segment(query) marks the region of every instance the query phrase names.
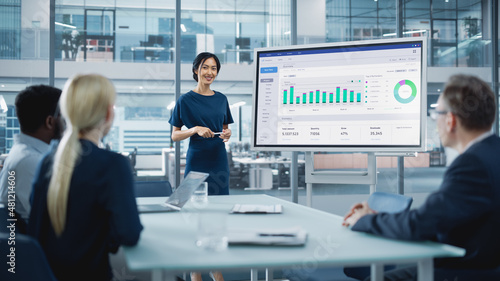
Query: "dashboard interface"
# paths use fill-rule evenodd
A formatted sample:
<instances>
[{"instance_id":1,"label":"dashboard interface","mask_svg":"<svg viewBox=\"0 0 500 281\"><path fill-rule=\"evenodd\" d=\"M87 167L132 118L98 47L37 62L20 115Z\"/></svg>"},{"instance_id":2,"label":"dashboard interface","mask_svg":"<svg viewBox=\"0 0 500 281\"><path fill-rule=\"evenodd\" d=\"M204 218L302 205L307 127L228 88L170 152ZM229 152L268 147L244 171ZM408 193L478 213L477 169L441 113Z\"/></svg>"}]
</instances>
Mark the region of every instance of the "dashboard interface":
<instances>
[{"instance_id":1,"label":"dashboard interface","mask_svg":"<svg viewBox=\"0 0 500 281\"><path fill-rule=\"evenodd\" d=\"M424 145L426 105L425 80L426 60L425 39L404 38L397 40L361 41L320 46L292 46L287 49L256 49L256 71L253 115L253 147L258 150L291 148L297 150L310 148L314 150L342 150L365 151L389 150L396 151L421 150Z\"/></svg>"}]
</instances>

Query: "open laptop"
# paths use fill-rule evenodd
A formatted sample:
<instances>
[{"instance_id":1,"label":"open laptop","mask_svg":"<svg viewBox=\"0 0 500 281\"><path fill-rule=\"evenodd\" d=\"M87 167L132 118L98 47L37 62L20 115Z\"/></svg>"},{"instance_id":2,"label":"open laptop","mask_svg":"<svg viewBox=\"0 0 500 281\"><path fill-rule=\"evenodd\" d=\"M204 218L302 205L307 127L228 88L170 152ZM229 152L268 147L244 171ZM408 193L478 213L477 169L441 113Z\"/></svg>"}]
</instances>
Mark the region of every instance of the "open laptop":
<instances>
[{"instance_id":1,"label":"open laptop","mask_svg":"<svg viewBox=\"0 0 500 281\"><path fill-rule=\"evenodd\" d=\"M142 204L138 205L138 209L139 213L166 212L171 212L180 211L181 209L190 198L193 193L198 186L210 175L205 173L191 171L183 180L178 187L164 203L158 204Z\"/></svg>"}]
</instances>

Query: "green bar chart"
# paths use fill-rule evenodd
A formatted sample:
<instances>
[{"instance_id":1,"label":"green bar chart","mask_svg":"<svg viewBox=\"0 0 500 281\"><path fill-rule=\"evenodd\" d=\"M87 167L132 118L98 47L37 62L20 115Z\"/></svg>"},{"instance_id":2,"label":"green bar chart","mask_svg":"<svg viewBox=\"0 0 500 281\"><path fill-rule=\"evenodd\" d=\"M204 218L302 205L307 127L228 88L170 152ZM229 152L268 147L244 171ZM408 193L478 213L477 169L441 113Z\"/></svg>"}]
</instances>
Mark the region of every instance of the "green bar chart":
<instances>
[{"instance_id":1,"label":"green bar chart","mask_svg":"<svg viewBox=\"0 0 500 281\"><path fill-rule=\"evenodd\" d=\"M281 83L282 104L288 106L299 106L312 105L317 106L340 105L344 106L349 105L361 104L364 102L362 93L364 92L365 80L361 77L336 77L333 79L316 78L296 80L292 82L288 78Z\"/></svg>"},{"instance_id":2,"label":"green bar chart","mask_svg":"<svg viewBox=\"0 0 500 281\"><path fill-rule=\"evenodd\" d=\"M356 103L362 103L362 96L360 92L358 92L344 88L336 87L334 92L325 91L317 90L313 91L309 91L309 96L306 91L296 96L294 94L294 87L289 87L291 88L283 90L283 105L291 104L290 105L297 104L295 105L304 104L323 104Z\"/></svg>"}]
</instances>

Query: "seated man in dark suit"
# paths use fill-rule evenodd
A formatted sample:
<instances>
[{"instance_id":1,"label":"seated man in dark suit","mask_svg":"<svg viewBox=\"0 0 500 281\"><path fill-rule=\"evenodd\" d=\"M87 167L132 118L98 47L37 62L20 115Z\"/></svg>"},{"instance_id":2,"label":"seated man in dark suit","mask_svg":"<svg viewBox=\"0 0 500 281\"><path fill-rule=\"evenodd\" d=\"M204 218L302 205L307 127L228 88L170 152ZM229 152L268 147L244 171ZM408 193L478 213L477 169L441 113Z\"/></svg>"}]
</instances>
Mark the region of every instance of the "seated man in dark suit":
<instances>
[{"instance_id":1,"label":"seated man in dark suit","mask_svg":"<svg viewBox=\"0 0 500 281\"><path fill-rule=\"evenodd\" d=\"M439 190L431 194L420 208L395 214L377 213L369 208L366 203L355 204L344 219L344 225L352 226L352 230L371 233L390 238L408 240L430 240L457 246L467 250L463 258L435 259L435 280L466 280L459 273L468 270L478 270L482 272L500 267L500 244L498 240L500 236L500 138L490 132L496 115L495 95L487 84L474 76L458 75L451 77L444 91L439 98L436 110L431 113L431 117L436 120L439 135L443 145L457 150L460 154L447 169ZM417 271L415 266L384 273L386 280L416 280Z\"/></svg>"}]
</instances>

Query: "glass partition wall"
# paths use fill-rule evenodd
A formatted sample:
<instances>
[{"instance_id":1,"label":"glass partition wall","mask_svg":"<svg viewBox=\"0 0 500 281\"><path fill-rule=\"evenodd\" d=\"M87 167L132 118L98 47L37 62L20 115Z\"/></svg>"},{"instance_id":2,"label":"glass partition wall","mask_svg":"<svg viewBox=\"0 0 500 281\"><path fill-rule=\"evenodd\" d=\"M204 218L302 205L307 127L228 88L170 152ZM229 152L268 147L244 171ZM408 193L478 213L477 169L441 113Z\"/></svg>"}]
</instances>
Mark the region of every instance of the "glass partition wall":
<instances>
[{"instance_id":1,"label":"glass partition wall","mask_svg":"<svg viewBox=\"0 0 500 281\"><path fill-rule=\"evenodd\" d=\"M223 67L213 88L226 94L232 107L235 124L231 125L233 137L228 145L233 151L249 153L251 112L254 73L253 62L253 49L260 47L285 46L291 43L291 0L189 0L181 2L181 50L175 50L175 0L55 0L55 86L62 87L68 78L79 72L98 72L112 79L119 94L116 106L116 118L112 131L104 141L112 150L129 153L136 150L140 154L160 154L163 148L171 148L169 119L171 112L168 106L174 102L175 52L181 51L181 94L196 87L191 72L191 63L197 53L207 50L218 55ZM490 0L403 0L401 6L403 17L402 23L403 37L424 36L429 38L428 63L429 67L428 86L428 104L434 104L450 72L474 73L491 82L491 66L498 58L492 58ZM13 137L19 130L14 108L14 99L17 93L28 85L49 83L49 0L38 1L0 0L0 105L4 100L7 107L0 112L0 151L7 154L13 142ZM394 38L396 34L397 0L321 0L317 1L297 1L297 8L298 44ZM428 124L428 151L440 156L443 151L430 118ZM441 158L431 159L431 163L446 164ZM187 142L181 142L183 153L187 147Z\"/></svg>"}]
</instances>

